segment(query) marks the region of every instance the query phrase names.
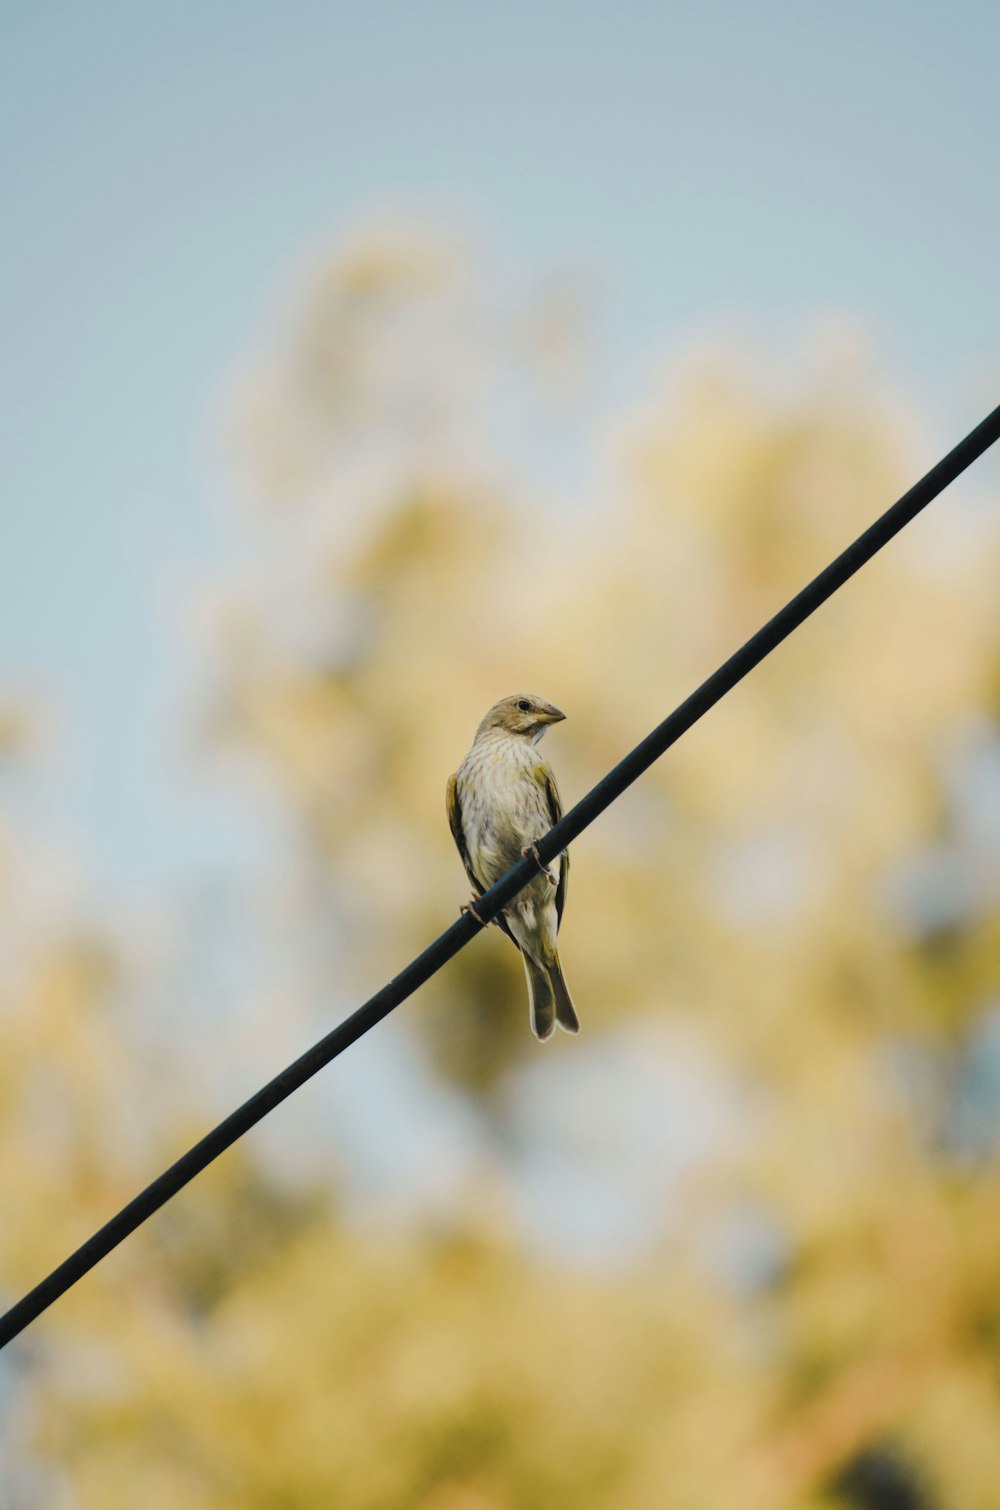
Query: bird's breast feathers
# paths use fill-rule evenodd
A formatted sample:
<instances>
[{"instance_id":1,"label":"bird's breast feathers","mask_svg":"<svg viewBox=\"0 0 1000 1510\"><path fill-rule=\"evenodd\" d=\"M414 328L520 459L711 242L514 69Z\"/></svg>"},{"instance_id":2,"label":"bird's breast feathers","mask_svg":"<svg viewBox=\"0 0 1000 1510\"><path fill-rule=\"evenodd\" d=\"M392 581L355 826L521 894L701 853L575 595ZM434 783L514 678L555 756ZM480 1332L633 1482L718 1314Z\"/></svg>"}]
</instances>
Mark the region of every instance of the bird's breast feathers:
<instances>
[{"instance_id":1,"label":"bird's breast feathers","mask_svg":"<svg viewBox=\"0 0 1000 1510\"><path fill-rule=\"evenodd\" d=\"M490 884L520 858L522 849L544 835L551 826L546 783L549 771L529 742L516 738L486 740L474 746L458 771L457 780L466 845L477 873Z\"/></svg>"}]
</instances>

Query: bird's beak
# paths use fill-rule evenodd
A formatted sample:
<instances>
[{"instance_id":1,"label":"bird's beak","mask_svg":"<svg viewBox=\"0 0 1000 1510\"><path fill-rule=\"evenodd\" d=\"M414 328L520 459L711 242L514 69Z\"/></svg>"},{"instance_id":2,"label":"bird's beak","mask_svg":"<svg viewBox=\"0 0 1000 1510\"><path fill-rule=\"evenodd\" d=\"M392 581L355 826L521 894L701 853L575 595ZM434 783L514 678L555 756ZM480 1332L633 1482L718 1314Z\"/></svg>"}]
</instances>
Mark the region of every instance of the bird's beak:
<instances>
[{"instance_id":1,"label":"bird's beak","mask_svg":"<svg viewBox=\"0 0 1000 1510\"><path fill-rule=\"evenodd\" d=\"M565 719L565 713L553 704L545 703L540 706L538 715L539 721L548 724L556 723Z\"/></svg>"}]
</instances>

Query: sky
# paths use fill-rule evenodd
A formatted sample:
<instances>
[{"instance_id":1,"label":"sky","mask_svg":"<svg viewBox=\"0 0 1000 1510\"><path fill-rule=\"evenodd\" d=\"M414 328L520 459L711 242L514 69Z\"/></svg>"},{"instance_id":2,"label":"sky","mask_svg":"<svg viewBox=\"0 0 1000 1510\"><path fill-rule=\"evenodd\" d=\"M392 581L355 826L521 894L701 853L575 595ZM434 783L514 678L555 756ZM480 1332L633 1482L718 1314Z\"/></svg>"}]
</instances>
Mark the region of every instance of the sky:
<instances>
[{"instance_id":1,"label":"sky","mask_svg":"<svg viewBox=\"0 0 1000 1510\"><path fill-rule=\"evenodd\" d=\"M611 406L638 396L659 364L702 332L740 321L779 345L819 311L848 313L870 327L885 367L933 420L927 464L997 402L996 250L1000 243L1000 93L995 86L1000 13L988 0L962 0L949 7L916 3L615 4L297 3L56 4L7 2L0 19L0 355L2 547L0 554L0 692L42 691L59 730L40 805L53 830L71 837L94 887L111 896L156 894L197 867L227 866L248 837L215 788L194 794L176 776L198 646L184 623L191 593L235 550L218 419L235 374L311 258L376 217L399 214L473 238L514 285L571 267L594 275L602 300L602 391Z\"/></svg>"}]
</instances>

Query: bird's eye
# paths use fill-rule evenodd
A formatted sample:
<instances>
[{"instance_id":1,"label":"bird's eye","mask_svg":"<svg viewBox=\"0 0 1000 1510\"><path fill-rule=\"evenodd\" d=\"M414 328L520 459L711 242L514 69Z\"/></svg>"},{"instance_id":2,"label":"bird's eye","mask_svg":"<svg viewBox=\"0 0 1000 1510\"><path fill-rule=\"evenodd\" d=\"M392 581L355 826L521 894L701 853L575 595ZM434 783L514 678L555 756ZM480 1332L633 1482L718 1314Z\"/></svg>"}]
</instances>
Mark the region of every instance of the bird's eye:
<instances>
[{"instance_id":1,"label":"bird's eye","mask_svg":"<svg viewBox=\"0 0 1000 1510\"><path fill-rule=\"evenodd\" d=\"M517 704L517 708L521 711L526 713L531 711L531 703L526 699L520 699Z\"/></svg>"}]
</instances>

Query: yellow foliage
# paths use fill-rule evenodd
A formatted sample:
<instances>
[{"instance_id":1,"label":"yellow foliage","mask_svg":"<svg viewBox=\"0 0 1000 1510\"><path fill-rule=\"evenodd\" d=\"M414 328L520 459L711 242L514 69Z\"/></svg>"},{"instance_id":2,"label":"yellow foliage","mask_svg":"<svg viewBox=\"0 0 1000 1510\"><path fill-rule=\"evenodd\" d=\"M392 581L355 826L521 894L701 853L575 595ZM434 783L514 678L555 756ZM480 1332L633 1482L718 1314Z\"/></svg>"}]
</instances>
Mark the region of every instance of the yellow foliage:
<instances>
[{"instance_id":1,"label":"yellow foliage","mask_svg":"<svg viewBox=\"0 0 1000 1510\"><path fill-rule=\"evenodd\" d=\"M21 1367L32 1404L22 1450L67 1475L84 1510L112 1505L467 1510L573 1505L580 1510L823 1510L859 1504L848 1470L876 1451L899 1463L941 1510L988 1510L1000 1501L997 1116L970 1143L956 1133L978 1029L1000 983L1000 884L961 801L963 760L997 760L999 531L977 541L957 497L937 503L958 545L945 559L918 523L694 730L576 846L562 953L587 1034L609 1046L630 1021L679 1020L741 1095L737 1129L678 1197L669 1242L601 1275L539 1258L519 1243L485 1188L452 1232L359 1229L317 1193L290 1200L244 1156L232 1157L118 1256L38 1326L43 1351ZM488 704L518 688L555 699L569 714L547 745L568 805L933 460L908 441L899 400L839 369L800 372L794 394L769 394L724 352L691 368L621 424L600 500L551 500L530 482L537 441L506 455L510 387L530 377L479 310L460 259L424 245L377 241L332 260L308 289L284 348L264 358L244 408L249 470L266 505L247 519L258 575L217 644L217 738L257 762L290 818L288 846L335 880L348 920L348 978L380 980L454 916L466 887L444 820L444 785ZM0 1258L8 1292L32 1280L115 1204L135 1169L107 1130L116 1077L151 1075L99 1003L109 984L95 955L56 950L7 1001L0 1078L4 1226ZM412 1015L440 1080L495 1129L501 1165L510 1088L533 1055L517 959L493 933L464 952L419 1000ZM734 1239L720 1274L710 1252L738 1208L759 1212L777 1236L766 1274L747 1277ZM588 1106L594 1162L622 1106ZM327 893L302 899L302 929L323 930Z\"/></svg>"}]
</instances>

